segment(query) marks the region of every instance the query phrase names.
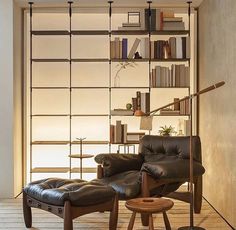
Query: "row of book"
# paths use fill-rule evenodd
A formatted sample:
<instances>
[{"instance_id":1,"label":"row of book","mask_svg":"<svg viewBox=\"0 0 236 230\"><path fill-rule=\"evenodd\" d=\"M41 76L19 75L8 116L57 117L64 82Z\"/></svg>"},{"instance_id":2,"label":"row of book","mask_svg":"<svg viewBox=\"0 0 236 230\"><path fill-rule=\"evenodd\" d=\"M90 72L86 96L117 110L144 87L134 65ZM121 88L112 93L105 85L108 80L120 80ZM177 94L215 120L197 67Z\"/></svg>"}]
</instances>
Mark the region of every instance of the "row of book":
<instances>
[{"instance_id":1,"label":"row of book","mask_svg":"<svg viewBox=\"0 0 236 230\"><path fill-rule=\"evenodd\" d=\"M110 48L111 60L116 58L121 59L130 59L134 58L136 52L140 46L139 58L143 58L160 59L166 59L173 58L175 59L190 58L190 37L170 37L169 40L161 40L153 41L149 42L149 38L136 38L130 49L128 54L128 38L122 38L116 37L111 43Z\"/></svg>"},{"instance_id":2,"label":"row of book","mask_svg":"<svg viewBox=\"0 0 236 230\"><path fill-rule=\"evenodd\" d=\"M149 58L149 51L150 49L151 51L150 59L167 59L171 58L176 59L185 59L190 58L190 38L188 37L170 37L169 40L163 40L151 41L149 45L149 43L148 38L144 39L143 44L140 48L142 58ZM151 48L151 49L149 47L150 44Z\"/></svg>"},{"instance_id":3,"label":"row of book","mask_svg":"<svg viewBox=\"0 0 236 230\"><path fill-rule=\"evenodd\" d=\"M173 106L169 108L165 108L161 110L160 111L160 115L166 116L183 115L188 115L190 114L189 101L189 100L180 101L179 98L174 98L174 102L176 102Z\"/></svg>"},{"instance_id":4,"label":"row of book","mask_svg":"<svg viewBox=\"0 0 236 230\"><path fill-rule=\"evenodd\" d=\"M151 15L149 20L149 9L145 9L145 29L148 30L149 30L149 25L151 31L160 30L169 30L174 31L181 30L185 30L185 26L182 17L176 17L175 18L174 11L162 11L159 9L151 9Z\"/></svg>"},{"instance_id":5,"label":"row of book","mask_svg":"<svg viewBox=\"0 0 236 230\"><path fill-rule=\"evenodd\" d=\"M176 65L178 64L172 64L171 67L172 68L160 66L156 66L152 69L151 76L151 87L155 88L156 87L189 87L190 85L190 70L189 66L185 66L184 64Z\"/></svg>"},{"instance_id":6,"label":"row of book","mask_svg":"<svg viewBox=\"0 0 236 230\"><path fill-rule=\"evenodd\" d=\"M116 125L110 125L110 143L115 144L133 143L139 143L139 140L146 134L143 132L138 133L140 132L135 133L131 132L127 132L127 124L122 124L120 120L117 120L116 123Z\"/></svg>"},{"instance_id":7,"label":"row of book","mask_svg":"<svg viewBox=\"0 0 236 230\"><path fill-rule=\"evenodd\" d=\"M150 111L150 93L144 92L146 93L142 93L139 91L136 92L136 97L132 98L132 104L133 112L135 112L137 110L141 110L145 113L151 112Z\"/></svg>"}]
</instances>

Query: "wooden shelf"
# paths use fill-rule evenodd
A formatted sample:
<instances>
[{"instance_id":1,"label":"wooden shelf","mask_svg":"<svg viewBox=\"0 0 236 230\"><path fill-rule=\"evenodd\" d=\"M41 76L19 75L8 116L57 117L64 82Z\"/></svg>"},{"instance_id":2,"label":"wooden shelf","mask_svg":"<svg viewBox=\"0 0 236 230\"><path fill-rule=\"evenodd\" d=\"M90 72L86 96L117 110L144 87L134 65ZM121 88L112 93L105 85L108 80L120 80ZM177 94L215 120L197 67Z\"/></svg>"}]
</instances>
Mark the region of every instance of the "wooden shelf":
<instances>
[{"instance_id":1,"label":"wooden shelf","mask_svg":"<svg viewBox=\"0 0 236 230\"><path fill-rule=\"evenodd\" d=\"M165 59L161 58L163 59L151 59L151 62L183 62L190 61L190 58L171 58Z\"/></svg>"},{"instance_id":2,"label":"wooden shelf","mask_svg":"<svg viewBox=\"0 0 236 230\"><path fill-rule=\"evenodd\" d=\"M132 58L134 59L111 59L112 62L147 62L150 60L148 58L144 58L136 59Z\"/></svg>"},{"instance_id":3,"label":"wooden shelf","mask_svg":"<svg viewBox=\"0 0 236 230\"><path fill-rule=\"evenodd\" d=\"M117 145L127 145L125 144L129 145L132 144L130 145L135 144L139 144L139 141L131 141L133 142L129 141L125 143L112 143L110 144Z\"/></svg>"},{"instance_id":4,"label":"wooden shelf","mask_svg":"<svg viewBox=\"0 0 236 230\"><path fill-rule=\"evenodd\" d=\"M187 117L191 115L185 115L181 114L175 115L166 115L156 114L158 115L154 115L152 116L159 117L181 117L186 116L184 117L188 116Z\"/></svg>"},{"instance_id":5,"label":"wooden shelf","mask_svg":"<svg viewBox=\"0 0 236 230\"><path fill-rule=\"evenodd\" d=\"M95 156L91 154L87 154L83 153L82 155L80 154L72 154L67 156L71 158L76 158L80 159L91 158Z\"/></svg>"},{"instance_id":6,"label":"wooden shelf","mask_svg":"<svg viewBox=\"0 0 236 230\"><path fill-rule=\"evenodd\" d=\"M151 31L151 35L187 35L189 34L189 30L161 30L157 31Z\"/></svg>"},{"instance_id":7,"label":"wooden shelf","mask_svg":"<svg viewBox=\"0 0 236 230\"><path fill-rule=\"evenodd\" d=\"M92 168L84 167L82 169L82 173L96 173L97 172L97 168L93 167L94 168L90 167ZM75 167L73 168L72 168L71 172L74 173L80 173L80 168L79 167Z\"/></svg>"},{"instance_id":8,"label":"wooden shelf","mask_svg":"<svg viewBox=\"0 0 236 230\"><path fill-rule=\"evenodd\" d=\"M67 145L71 142L67 141L34 141L30 144L35 145Z\"/></svg>"},{"instance_id":9,"label":"wooden shelf","mask_svg":"<svg viewBox=\"0 0 236 230\"><path fill-rule=\"evenodd\" d=\"M149 87L111 87L111 89L149 89Z\"/></svg>"},{"instance_id":10,"label":"wooden shelf","mask_svg":"<svg viewBox=\"0 0 236 230\"><path fill-rule=\"evenodd\" d=\"M74 58L70 60L73 62L109 62L109 59L107 58Z\"/></svg>"},{"instance_id":11,"label":"wooden shelf","mask_svg":"<svg viewBox=\"0 0 236 230\"><path fill-rule=\"evenodd\" d=\"M47 58L49 59L43 59L33 58L32 61L35 62L70 62L69 59L53 59Z\"/></svg>"},{"instance_id":12,"label":"wooden shelf","mask_svg":"<svg viewBox=\"0 0 236 230\"><path fill-rule=\"evenodd\" d=\"M83 141L83 146L84 144L89 145L100 145L109 144L109 141ZM73 141L72 144L80 144L80 141Z\"/></svg>"},{"instance_id":13,"label":"wooden shelf","mask_svg":"<svg viewBox=\"0 0 236 230\"><path fill-rule=\"evenodd\" d=\"M33 114L30 116L35 117L67 117L71 115L69 114Z\"/></svg>"},{"instance_id":14,"label":"wooden shelf","mask_svg":"<svg viewBox=\"0 0 236 230\"><path fill-rule=\"evenodd\" d=\"M91 117L106 117L110 115L108 114L73 114L70 116L75 117L82 117L86 116Z\"/></svg>"},{"instance_id":15,"label":"wooden shelf","mask_svg":"<svg viewBox=\"0 0 236 230\"><path fill-rule=\"evenodd\" d=\"M71 33L73 35L109 35L109 31L107 30L72 30Z\"/></svg>"},{"instance_id":16,"label":"wooden shelf","mask_svg":"<svg viewBox=\"0 0 236 230\"><path fill-rule=\"evenodd\" d=\"M31 172L34 173L68 173L70 169L69 167L36 167L34 168L33 168Z\"/></svg>"},{"instance_id":17,"label":"wooden shelf","mask_svg":"<svg viewBox=\"0 0 236 230\"><path fill-rule=\"evenodd\" d=\"M35 90L42 89L70 89L70 87L30 87L33 89L37 89Z\"/></svg>"},{"instance_id":18,"label":"wooden shelf","mask_svg":"<svg viewBox=\"0 0 236 230\"><path fill-rule=\"evenodd\" d=\"M42 36L50 35L48 36L53 35L70 35L70 32L66 30L34 30L33 32L32 30L32 35L44 35Z\"/></svg>"},{"instance_id":19,"label":"wooden shelf","mask_svg":"<svg viewBox=\"0 0 236 230\"><path fill-rule=\"evenodd\" d=\"M148 30L112 30L111 33L113 35L147 35L149 34Z\"/></svg>"},{"instance_id":20,"label":"wooden shelf","mask_svg":"<svg viewBox=\"0 0 236 230\"><path fill-rule=\"evenodd\" d=\"M181 87L149 87L152 89L188 89L191 87L185 86Z\"/></svg>"},{"instance_id":21,"label":"wooden shelf","mask_svg":"<svg viewBox=\"0 0 236 230\"><path fill-rule=\"evenodd\" d=\"M97 87L95 86L91 87L93 86L89 87L83 86L85 87L70 87L73 89L109 89L108 85L107 87Z\"/></svg>"}]
</instances>

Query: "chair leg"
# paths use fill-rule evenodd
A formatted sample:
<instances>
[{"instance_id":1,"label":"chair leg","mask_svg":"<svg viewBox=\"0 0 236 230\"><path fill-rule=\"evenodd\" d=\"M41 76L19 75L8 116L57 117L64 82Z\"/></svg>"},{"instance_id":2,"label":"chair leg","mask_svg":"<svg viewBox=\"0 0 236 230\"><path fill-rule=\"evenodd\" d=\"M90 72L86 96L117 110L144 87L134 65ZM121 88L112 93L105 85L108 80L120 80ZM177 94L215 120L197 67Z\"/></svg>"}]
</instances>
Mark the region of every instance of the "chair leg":
<instances>
[{"instance_id":1,"label":"chair leg","mask_svg":"<svg viewBox=\"0 0 236 230\"><path fill-rule=\"evenodd\" d=\"M27 195L24 191L23 193L23 211L25 224L26 228L31 228L32 226L32 216L31 207L28 206L27 201Z\"/></svg>"},{"instance_id":2,"label":"chair leg","mask_svg":"<svg viewBox=\"0 0 236 230\"><path fill-rule=\"evenodd\" d=\"M73 223L71 211L71 205L69 201L66 201L64 205L64 230L73 230Z\"/></svg>"},{"instance_id":3,"label":"chair leg","mask_svg":"<svg viewBox=\"0 0 236 230\"><path fill-rule=\"evenodd\" d=\"M118 204L119 206L118 199L118 195L116 195L114 199L113 206L113 207L110 213L109 226L109 230L116 230L117 226L118 216Z\"/></svg>"},{"instance_id":4,"label":"chair leg","mask_svg":"<svg viewBox=\"0 0 236 230\"><path fill-rule=\"evenodd\" d=\"M202 176L198 176L194 184L194 212L196 213L200 213L202 204Z\"/></svg>"}]
</instances>

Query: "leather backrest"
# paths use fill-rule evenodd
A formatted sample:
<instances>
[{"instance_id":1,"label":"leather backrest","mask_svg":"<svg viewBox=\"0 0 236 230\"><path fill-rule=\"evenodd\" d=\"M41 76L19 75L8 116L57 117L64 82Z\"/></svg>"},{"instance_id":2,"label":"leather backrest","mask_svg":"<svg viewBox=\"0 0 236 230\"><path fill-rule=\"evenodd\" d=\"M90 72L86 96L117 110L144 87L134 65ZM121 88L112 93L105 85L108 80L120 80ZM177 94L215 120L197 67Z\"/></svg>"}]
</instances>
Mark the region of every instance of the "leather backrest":
<instances>
[{"instance_id":1,"label":"leather backrest","mask_svg":"<svg viewBox=\"0 0 236 230\"><path fill-rule=\"evenodd\" d=\"M150 162L150 161L154 162L156 161L174 158L178 158L189 159L190 155L189 147L190 145L190 137L188 136L167 136L169 137L150 135L146 135L140 140L139 149L139 154L140 154L144 157L144 161L146 162ZM193 136L192 139L192 146L193 156L194 160L195 160L201 163L201 144L199 136Z\"/></svg>"}]
</instances>

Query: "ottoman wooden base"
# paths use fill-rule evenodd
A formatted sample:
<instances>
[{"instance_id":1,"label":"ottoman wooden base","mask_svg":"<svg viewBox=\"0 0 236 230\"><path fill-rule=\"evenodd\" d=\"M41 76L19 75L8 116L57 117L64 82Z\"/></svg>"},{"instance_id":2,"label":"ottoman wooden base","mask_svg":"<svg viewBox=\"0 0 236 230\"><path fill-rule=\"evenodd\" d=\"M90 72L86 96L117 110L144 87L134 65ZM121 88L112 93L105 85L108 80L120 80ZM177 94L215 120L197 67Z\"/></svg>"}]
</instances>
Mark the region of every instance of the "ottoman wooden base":
<instances>
[{"instance_id":1,"label":"ottoman wooden base","mask_svg":"<svg viewBox=\"0 0 236 230\"><path fill-rule=\"evenodd\" d=\"M31 228L32 226L32 218L31 207L38 208L52 213L64 219L64 230L72 230L73 228L73 219L86 214L94 212L101 212L108 211L110 212L109 229L110 230L116 230L117 225L118 209L118 199L117 195L111 200L107 202L100 204L85 206L72 206L70 202L71 201L66 201L63 206L56 206L41 202L31 197L24 192L23 193L23 209L25 224L27 228Z\"/></svg>"}]
</instances>

